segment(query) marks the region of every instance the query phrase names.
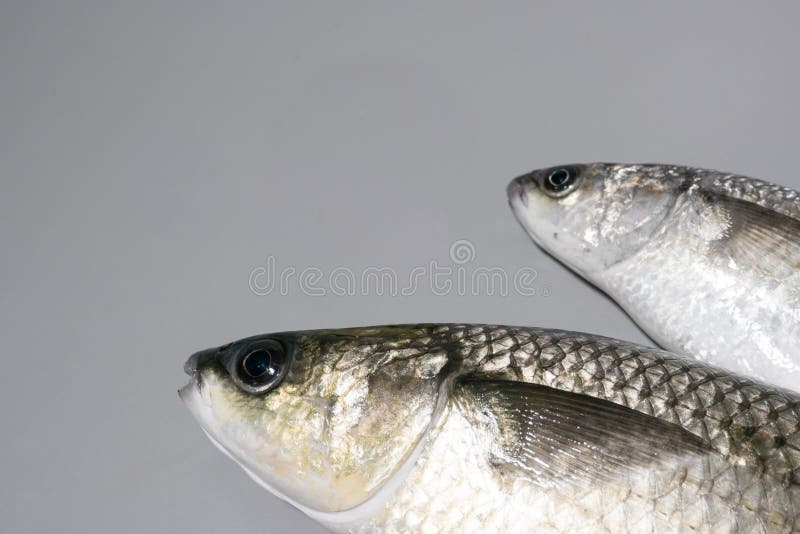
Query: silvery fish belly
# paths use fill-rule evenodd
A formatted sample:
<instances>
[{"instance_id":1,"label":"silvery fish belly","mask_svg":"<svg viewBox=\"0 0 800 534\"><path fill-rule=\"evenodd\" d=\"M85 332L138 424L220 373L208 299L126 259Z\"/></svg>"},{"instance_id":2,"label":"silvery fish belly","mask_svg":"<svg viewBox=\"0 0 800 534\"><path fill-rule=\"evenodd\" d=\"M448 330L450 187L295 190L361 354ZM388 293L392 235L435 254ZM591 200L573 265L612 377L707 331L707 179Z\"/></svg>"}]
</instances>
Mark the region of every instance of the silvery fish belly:
<instances>
[{"instance_id":1,"label":"silvery fish belly","mask_svg":"<svg viewBox=\"0 0 800 534\"><path fill-rule=\"evenodd\" d=\"M260 484L336 532L791 532L800 528L800 396L672 353L588 334L533 328L478 325L423 324L279 333L254 337L192 355L184 367L193 379L179 393L212 441Z\"/></svg>"},{"instance_id":2,"label":"silvery fish belly","mask_svg":"<svg viewBox=\"0 0 800 534\"><path fill-rule=\"evenodd\" d=\"M797 192L759 180L702 169L667 165L597 164L567 165L539 170L513 180L508 188L509 202L518 220L541 247L612 297L660 346L672 350L800 391L800 202Z\"/></svg>"}]
</instances>

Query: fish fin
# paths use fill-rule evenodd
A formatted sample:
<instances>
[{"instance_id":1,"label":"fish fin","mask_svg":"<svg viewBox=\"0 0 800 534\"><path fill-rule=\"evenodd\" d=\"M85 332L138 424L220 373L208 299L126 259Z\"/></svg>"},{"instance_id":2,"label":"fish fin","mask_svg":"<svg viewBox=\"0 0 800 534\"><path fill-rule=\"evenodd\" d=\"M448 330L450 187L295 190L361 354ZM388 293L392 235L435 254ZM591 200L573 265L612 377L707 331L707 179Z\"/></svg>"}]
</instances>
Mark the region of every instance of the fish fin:
<instances>
[{"instance_id":1,"label":"fish fin","mask_svg":"<svg viewBox=\"0 0 800 534\"><path fill-rule=\"evenodd\" d=\"M706 196L707 208L717 212L718 218L725 224L717 238L711 240L711 251L735 262L737 267L781 278L792 274L800 268L800 221L793 218L745 200L741 200L722 195L711 195Z\"/></svg>"},{"instance_id":2,"label":"fish fin","mask_svg":"<svg viewBox=\"0 0 800 534\"><path fill-rule=\"evenodd\" d=\"M484 426L488 436L494 436L490 445L492 465L504 473L510 471L544 486L567 483L584 484L611 481L660 466L671 467L704 457L712 448L703 440L680 426L606 400L534 384L502 381L466 381L457 386L456 394L459 402L468 403L475 424Z\"/></svg>"}]
</instances>

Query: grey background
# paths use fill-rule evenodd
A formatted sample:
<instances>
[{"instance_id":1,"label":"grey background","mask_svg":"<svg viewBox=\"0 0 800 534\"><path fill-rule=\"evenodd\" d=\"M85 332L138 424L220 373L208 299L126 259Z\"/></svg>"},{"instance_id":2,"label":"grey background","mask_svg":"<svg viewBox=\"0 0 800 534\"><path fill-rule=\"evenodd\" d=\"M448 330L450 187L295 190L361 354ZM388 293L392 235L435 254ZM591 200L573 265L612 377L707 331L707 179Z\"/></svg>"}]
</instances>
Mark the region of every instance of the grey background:
<instances>
[{"instance_id":1,"label":"grey background","mask_svg":"<svg viewBox=\"0 0 800 534\"><path fill-rule=\"evenodd\" d=\"M175 394L185 381L181 364L191 351L248 335L276 330L419 321L466 321L558 326L646 342L646 338L613 304L534 248L507 210L504 189L509 179L531 168L573 161L670 161L736 171L800 188L796 159L800 145L799 3L671 2L502 3L420 2L11 2L0 6L0 338L3 346L0 379L0 530L7 532L319 532L321 528L259 488L209 444ZM306 296L296 288L287 295L256 296L247 286L250 272L272 254L280 267L390 266L403 274L434 259L447 265L449 247L456 239L470 239L478 255L471 265L536 268L540 293L549 287L551 296L437 296L424 287L411 296Z\"/></svg>"}]
</instances>

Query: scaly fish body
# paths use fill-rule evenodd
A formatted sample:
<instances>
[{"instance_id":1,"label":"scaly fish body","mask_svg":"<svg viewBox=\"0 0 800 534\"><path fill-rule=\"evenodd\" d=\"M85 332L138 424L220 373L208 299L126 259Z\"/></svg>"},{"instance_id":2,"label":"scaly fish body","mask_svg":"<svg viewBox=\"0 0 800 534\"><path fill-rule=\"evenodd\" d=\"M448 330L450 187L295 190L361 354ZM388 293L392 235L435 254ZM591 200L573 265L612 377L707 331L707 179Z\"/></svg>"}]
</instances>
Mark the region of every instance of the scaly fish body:
<instances>
[{"instance_id":1,"label":"scaly fish body","mask_svg":"<svg viewBox=\"0 0 800 534\"><path fill-rule=\"evenodd\" d=\"M762 181L703 169L661 165L593 164L564 166L540 170L515 179L509 187L509 198L513 211L532 238L546 250L611 296L660 346L796 390L800 389L800 294L800 202L797 192ZM559 181L570 174L569 183L557 192L549 182L551 174Z\"/></svg>"},{"instance_id":2,"label":"scaly fish body","mask_svg":"<svg viewBox=\"0 0 800 534\"><path fill-rule=\"evenodd\" d=\"M194 355L185 366L194 379L180 393L208 435L258 482L335 531L663 532L790 532L800 527L800 396L785 389L767 386L682 356L594 335L534 328L475 325L426 324L282 333L252 338Z\"/></svg>"}]
</instances>

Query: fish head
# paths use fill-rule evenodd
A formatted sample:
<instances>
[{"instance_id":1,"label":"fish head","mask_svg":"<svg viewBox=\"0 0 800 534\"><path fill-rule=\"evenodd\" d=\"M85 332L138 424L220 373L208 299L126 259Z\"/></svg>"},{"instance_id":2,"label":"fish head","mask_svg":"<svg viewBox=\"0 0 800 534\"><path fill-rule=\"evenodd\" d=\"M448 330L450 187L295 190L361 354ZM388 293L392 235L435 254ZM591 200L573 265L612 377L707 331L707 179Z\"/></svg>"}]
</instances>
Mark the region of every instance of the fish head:
<instances>
[{"instance_id":1,"label":"fish head","mask_svg":"<svg viewBox=\"0 0 800 534\"><path fill-rule=\"evenodd\" d=\"M580 274L589 277L629 257L648 242L668 215L686 184L687 169L669 165L592 163L594 164L571 164L535 170L512 180L507 189L509 203L516 217L535 242L558 259Z\"/></svg>"},{"instance_id":2,"label":"fish head","mask_svg":"<svg viewBox=\"0 0 800 534\"><path fill-rule=\"evenodd\" d=\"M422 346L418 342L431 336L423 327L400 326L283 333L253 337L193 355L184 366L192 381L178 393L213 442L260 484L323 523L333 514L357 508L374 498L413 457L432 422L447 359L444 344L438 349L435 342Z\"/></svg>"}]
</instances>

